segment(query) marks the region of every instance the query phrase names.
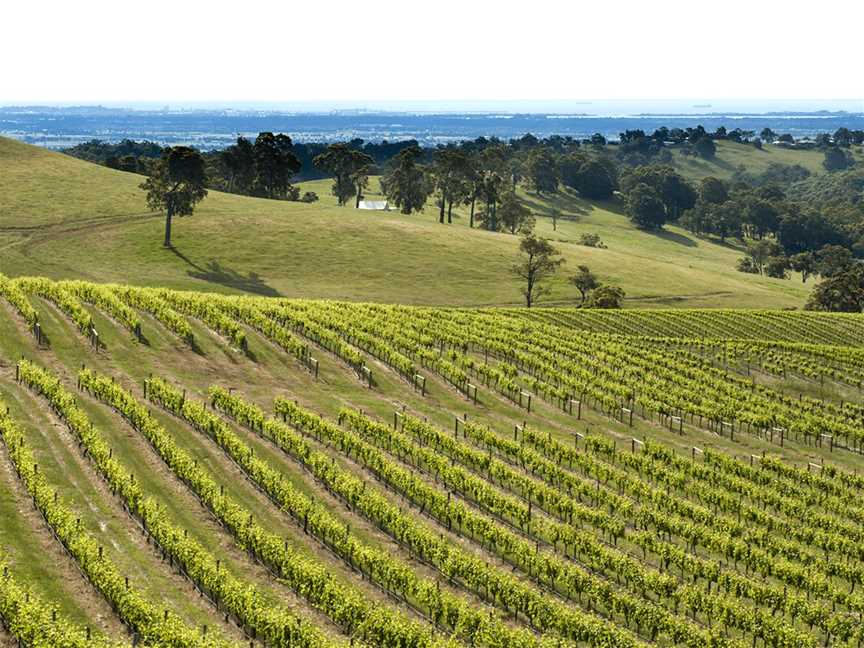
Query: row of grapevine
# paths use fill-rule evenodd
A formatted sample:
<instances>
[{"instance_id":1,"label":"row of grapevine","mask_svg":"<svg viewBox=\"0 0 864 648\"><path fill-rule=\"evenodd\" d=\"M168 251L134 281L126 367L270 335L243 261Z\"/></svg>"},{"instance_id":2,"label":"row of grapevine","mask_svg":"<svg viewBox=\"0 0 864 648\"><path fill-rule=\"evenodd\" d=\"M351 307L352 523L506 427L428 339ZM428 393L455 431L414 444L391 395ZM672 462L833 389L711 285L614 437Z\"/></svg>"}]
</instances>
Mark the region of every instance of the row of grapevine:
<instances>
[{"instance_id":1,"label":"row of grapevine","mask_svg":"<svg viewBox=\"0 0 864 648\"><path fill-rule=\"evenodd\" d=\"M18 475L52 532L96 589L100 591L119 617L146 642L174 648L199 647L217 648L229 645L213 636L203 637L199 631L189 627L176 615L160 609L129 584L116 565L106 556L94 536L84 528L72 510L68 508L40 471L33 452L27 444L23 434L8 414L5 404L0 403L0 435ZM50 389L50 384L43 384L41 376L35 386Z\"/></svg>"},{"instance_id":2,"label":"row of grapevine","mask_svg":"<svg viewBox=\"0 0 864 648\"><path fill-rule=\"evenodd\" d=\"M128 648L128 644L113 642L92 633L89 627L81 627L60 613L56 605L45 601L31 589L24 586L15 579L8 566L0 554L0 626L4 627L13 636L20 646L47 648Z\"/></svg>"}]
</instances>

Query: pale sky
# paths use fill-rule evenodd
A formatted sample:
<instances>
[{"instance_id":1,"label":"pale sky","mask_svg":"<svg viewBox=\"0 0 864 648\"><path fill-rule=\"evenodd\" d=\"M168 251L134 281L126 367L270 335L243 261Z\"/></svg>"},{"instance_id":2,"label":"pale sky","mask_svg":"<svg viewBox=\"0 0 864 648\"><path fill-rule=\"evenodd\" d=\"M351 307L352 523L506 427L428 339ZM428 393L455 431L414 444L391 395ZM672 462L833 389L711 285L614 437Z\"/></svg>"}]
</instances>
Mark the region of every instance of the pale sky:
<instances>
[{"instance_id":1,"label":"pale sky","mask_svg":"<svg viewBox=\"0 0 864 648\"><path fill-rule=\"evenodd\" d=\"M532 0L517 3L469 0L243 1L155 0L128 2L124 0L8 1L2 10L3 35L0 39L0 104L40 102L64 103L127 102L271 102L399 100L404 101L450 100L725 99L863 99L864 1L735 0L704 1Z\"/></svg>"}]
</instances>

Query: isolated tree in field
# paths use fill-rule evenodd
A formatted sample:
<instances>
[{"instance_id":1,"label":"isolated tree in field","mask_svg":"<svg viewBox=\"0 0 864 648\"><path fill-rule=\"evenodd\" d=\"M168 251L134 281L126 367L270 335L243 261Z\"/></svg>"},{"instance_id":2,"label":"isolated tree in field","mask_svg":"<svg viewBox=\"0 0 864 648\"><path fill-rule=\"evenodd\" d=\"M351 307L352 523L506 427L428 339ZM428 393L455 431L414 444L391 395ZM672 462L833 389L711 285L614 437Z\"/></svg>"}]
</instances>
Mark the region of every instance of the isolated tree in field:
<instances>
[{"instance_id":1,"label":"isolated tree in field","mask_svg":"<svg viewBox=\"0 0 864 648\"><path fill-rule=\"evenodd\" d=\"M802 252L789 257L791 269L800 273L802 277L802 283L806 283L807 278L817 273L817 260L815 256L812 252Z\"/></svg>"},{"instance_id":2,"label":"isolated tree in field","mask_svg":"<svg viewBox=\"0 0 864 648\"><path fill-rule=\"evenodd\" d=\"M148 208L157 211L164 211L166 215L164 243L165 247L171 247L171 236L172 220L174 216L186 216L192 214L196 205L207 196L205 167L204 160L198 151L188 147L179 146L165 149L161 158L153 167L150 176L139 187L147 193L146 197Z\"/></svg>"},{"instance_id":3,"label":"isolated tree in field","mask_svg":"<svg viewBox=\"0 0 864 648\"><path fill-rule=\"evenodd\" d=\"M431 171L435 188L438 193L439 215L439 223L444 223L445 211L447 216L447 222L452 224L452 208L454 203L462 202L470 193L471 187L468 156L462 151L456 148L444 148L434 151Z\"/></svg>"},{"instance_id":4,"label":"isolated tree in field","mask_svg":"<svg viewBox=\"0 0 864 648\"><path fill-rule=\"evenodd\" d=\"M585 308L604 309L614 309L621 308L625 294L622 288L617 286L603 285L591 291L584 305Z\"/></svg>"},{"instance_id":5,"label":"isolated tree in field","mask_svg":"<svg viewBox=\"0 0 864 648\"><path fill-rule=\"evenodd\" d=\"M586 265L579 265L577 273L570 278L570 282L578 289L581 295L581 304L584 305L588 294L593 290L597 289L600 285L599 281Z\"/></svg>"},{"instance_id":6,"label":"isolated tree in field","mask_svg":"<svg viewBox=\"0 0 864 648\"><path fill-rule=\"evenodd\" d=\"M658 193L647 184L639 183L628 192L626 202L630 219L638 228L648 230L657 230L662 228L666 220L665 207Z\"/></svg>"},{"instance_id":7,"label":"isolated tree in field","mask_svg":"<svg viewBox=\"0 0 864 648\"><path fill-rule=\"evenodd\" d=\"M293 151L293 143L290 137L281 133L276 135L271 132L263 132L258 135L253 146L255 158L256 173L255 186L257 194L271 199L285 197L289 195L291 177L301 169L301 163Z\"/></svg>"},{"instance_id":8,"label":"isolated tree in field","mask_svg":"<svg viewBox=\"0 0 864 648\"><path fill-rule=\"evenodd\" d=\"M313 163L315 167L332 174L334 178L332 193L336 196L339 206L344 206L350 198L355 197L355 208L359 208L359 204L363 189L367 186L369 173L374 164L374 159L366 153L350 147L343 143L329 145L325 151L314 158Z\"/></svg>"},{"instance_id":9,"label":"isolated tree in field","mask_svg":"<svg viewBox=\"0 0 864 648\"><path fill-rule=\"evenodd\" d=\"M401 150L390 162L386 173L381 179L381 186L384 193L391 202L400 208L401 213L406 214L422 210L431 192L431 187L423 167L417 162L423 154L419 147L413 146Z\"/></svg>"},{"instance_id":10,"label":"isolated tree in field","mask_svg":"<svg viewBox=\"0 0 864 648\"><path fill-rule=\"evenodd\" d=\"M499 225L502 230L513 234L530 232L534 228L535 220L529 208L525 206L514 192L508 191L501 199L497 212L497 220Z\"/></svg>"},{"instance_id":11,"label":"isolated tree in field","mask_svg":"<svg viewBox=\"0 0 864 648\"><path fill-rule=\"evenodd\" d=\"M550 244L547 240L538 238L532 232L524 235L520 243L520 258L517 264L513 266L512 272L523 281L523 294L528 308L538 301L542 295L548 293L548 288L541 283L553 275L564 262L557 249Z\"/></svg>"}]
</instances>

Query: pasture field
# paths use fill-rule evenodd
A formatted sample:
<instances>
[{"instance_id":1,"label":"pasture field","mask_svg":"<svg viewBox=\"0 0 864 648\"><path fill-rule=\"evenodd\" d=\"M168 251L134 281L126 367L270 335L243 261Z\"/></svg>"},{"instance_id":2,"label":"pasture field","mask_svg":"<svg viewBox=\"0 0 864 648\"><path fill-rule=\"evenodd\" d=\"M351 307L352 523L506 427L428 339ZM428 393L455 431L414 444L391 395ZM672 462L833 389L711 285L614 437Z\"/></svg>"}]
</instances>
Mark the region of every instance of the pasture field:
<instances>
[{"instance_id":1,"label":"pasture field","mask_svg":"<svg viewBox=\"0 0 864 648\"><path fill-rule=\"evenodd\" d=\"M516 306L521 304L520 286L510 272L518 253L519 237L468 228L468 208L456 209L453 225L440 225L431 203L423 213L407 216L394 212L371 212L337 207L328 180L300 184L301 191L314 190L321 200L310 204L268 200L211 192L192 217L175 220L173 249L162 248L163 217L147 211L140 176L123 173L0 137L0 161L4 176L0 188L0 271L11 276L37 275L60 279L68 277L182 289L288 297L449 306ZM801 308L813 286L798 279L783 280L738 273L734 265L743 252L735 245L695 236L673 225L658 234L636 230L617 201L590 202L564 191L550 197L520 194L537 217L537 233L552 240L567 262L550 284L549 304L573 305L579 293L566 281L584 263L605 282L619 285L625 290L627 307L682 307ZM601 249L577 245L581 234L596 233L608 247ZM375 196L378 181L374 179L368 195ZM723 145L721 159L732 158ZM552 214L561 216L553 226Z\"/></svg>"},{"instance_id":2,"label":"pasture field","mask_svg":"<svg viewBox=\"0 0 864 648\"><path fill-rule=\"evenodd\" d=\"M349 646L416 647L859 646L864 638L864 402L864 329L860 315L758 310L675 310L603 312L574 309L448 308L280 298L0 275L0 645L77 646Z\"/></svg>"}]
</instances>

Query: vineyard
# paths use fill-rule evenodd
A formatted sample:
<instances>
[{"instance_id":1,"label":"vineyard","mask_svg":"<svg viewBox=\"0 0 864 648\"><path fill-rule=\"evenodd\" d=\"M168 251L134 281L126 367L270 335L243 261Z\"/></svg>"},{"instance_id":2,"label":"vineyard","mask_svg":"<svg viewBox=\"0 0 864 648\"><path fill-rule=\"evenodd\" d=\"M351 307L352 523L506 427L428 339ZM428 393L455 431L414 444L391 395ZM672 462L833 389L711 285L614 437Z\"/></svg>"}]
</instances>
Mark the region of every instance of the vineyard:
<instances>
[{"instance_id":1,"label":"vineyard","mask_svg":"<svg viewBox=\"0 0 864 648\"><path fill-rule=\"evenodd\" d=\"M0 276L0 646L318 647L337 646L514 648L680 646L809 648L864 645L864 360L864 321L861 316L788 311L682 310L456 309L226 295Z\"/></svg>"}]
</instances>

